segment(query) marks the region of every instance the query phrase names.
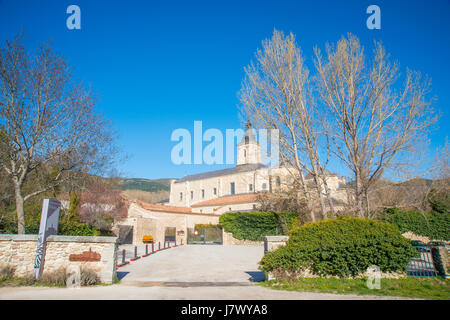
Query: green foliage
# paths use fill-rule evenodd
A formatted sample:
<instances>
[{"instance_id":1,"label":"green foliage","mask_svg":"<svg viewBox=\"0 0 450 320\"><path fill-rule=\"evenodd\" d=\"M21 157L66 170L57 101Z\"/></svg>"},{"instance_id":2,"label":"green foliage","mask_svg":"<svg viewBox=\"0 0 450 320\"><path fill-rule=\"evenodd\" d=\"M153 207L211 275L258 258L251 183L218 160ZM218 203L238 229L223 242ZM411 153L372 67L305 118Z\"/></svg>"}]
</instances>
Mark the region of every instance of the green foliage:
<instances>
[{"instance_id":1,"label":"green foliage","mask_svg":"<svg viewBox=\"0 0 450 320\"><path fill-rule=\"evenodd\" d=\"M298 214L294 212L281 212L277 213L271 212L234 212L221 215L219 220L225 231L232 233L234 238L242 240L262 241L264 236L282 234L286 233L297 220Z\"/></svg>"},{"instance_id":2,"label":"green foliage","mask_svg":"<svg viewBox=\"0 0 450 320\"><path fill-rule=\"evenodd\" d=\"M157 192L163 190L170 191L170 179L166 179L152 180L136 178L129 178L125 179L122 179L120 183L120 189L125 190L140 190L150 192Z\"/></svg>"},{"instance_id":3,"label":"green foliage","mask_svg":"<svg viewBox=\"0 0 450 320\"><path fill-rule=\"evenodd\" d=\"M450 240L450 214L448 210L442 209L445 207L440 203L436 202L436 206L443 210L441 211L437 211L433 210L428 212L410 211L404 211L397 209L387 209L381 216L382 220L389 222L397 226L402 233L411 231L415 234L428 237L431 239L440 240Z\"/></svg>"},{"instance_id":4,"label":"green foliage","mask_svg":"<svg viewBox=\"0 0 450 320\"><path fill-rule=\"evenodd\" d=\"M61 221L58 230L58 234L61 235L82 236L97 236L101 234L100 231L99 231L95 229L90 225L86 223L78 223L63 221L62 223Z\"/></svg>"},{"instance_id":5,"label":"green foliage","mask_svg":"<svg viewBox=\"0 0 450 320\"><path fill-rule=\"evenodd\" d=\"M443 300L447 300L450 295L450 291L449 280L443 280L439 278L426 278L410 277L398 279L382 279L381 288L376 290L371 289L366 285L367 278L351 279L331 277L327 278L305 278L294 281L278 280L273 280L260 283L264 286L273 289L306 292L316 292L340 294L347 294L387 296L391 297L396 296L415 298Z\"/></svg>"},{"instance_id":6,"label":"green foliage","mask_svg":"<svg viewBox=\"0 0 450 320\"><path fill-rule=\"evenodd\" d=\"M293 228L289 233L290 238L287 244L274 251L267 252L260 262L260 268L266 272L281 272L285 271L292 272L301 271L308 268L314 274L324 276L328 275L344 277L349 276L355 276L366 271L369 266L375 265L385 272L404 272L411 257L417 255L417 251L411 246L408 240L401 235L397 227L389 223L370 219L364 219L352 217L340 217L336 219L330 219L312 223L308 223L302 226Z\"/></svg>"},{"instance_id":7,"label":"green foliage","mask_svg":"<svg viewBox=\"0 0 450 320\"><path fill-rule=\"evenodd\" d=\"M210 224L196 224L194 228L194 229L198 230L211 228L216 229L220 229L223 227L219 224L214 224L208 223Z\"/></svg>"},{"instance_id":8,"label":"green foliage","mask_svg":"<svg viewBox=\"0 0 450 320\"><path fill-rule=\"evenodd\" d=\"M70 206L66 217L60 214L60 219L59 223L58 234L62 235L81 236L97 236L101 234L101 232L88 223L80 223L80 217L78 211L80 204L80 199L79 194L76 192L71 195L70 202Z\"/></svg>"},{"instance_id":9,"label":"green foliage","mask_svg":"<svg viewBox=\"0 0 450 320\"><path fill-rule=\"evenodd\" d=\"M438 191L434 189L433 188L428 196L428 201L433 211L435 211L439 213L443 213L448 215L450 211L450 196L449 192L445 191Z\"/></svg>"}]
</instances>

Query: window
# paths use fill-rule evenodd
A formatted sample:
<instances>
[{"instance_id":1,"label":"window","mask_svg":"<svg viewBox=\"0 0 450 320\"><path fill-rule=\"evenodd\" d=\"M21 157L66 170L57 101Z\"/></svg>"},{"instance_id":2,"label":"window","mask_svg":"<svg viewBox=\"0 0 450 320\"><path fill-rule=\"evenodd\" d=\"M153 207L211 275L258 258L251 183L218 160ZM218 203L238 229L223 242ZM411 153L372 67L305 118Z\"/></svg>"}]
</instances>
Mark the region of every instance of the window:
<instances>
[{"instance_id":1,"label":"window","mask_svg":"<svg viewBox=\"0 0 450 320\"><path fill-rule=\"evenodd\" d=\"M206 197L205 196L205 191L206 190L202 189L202 198Z\"/></svg>"},{"instance_id":2,"label":"window","mask_svg":"<svg viewBox=\"0 0 450 320\"><path fill-rule=\"evenodd\" d=\"M279 176L277 176L276 179L276 186L280 186L281 185L281 181Z\"/></svg>"},{"instance_id":3,"label":"window","mask_svg":"<svg viewBox=\"0 0 450 320\"><path fill-rule=\"evenodd\" d=\"M230 184L231 190L231 194L234 195L235 193L235 183L234 182Z\"/></svg>"},{"instance_id":4,"label":"window","mask_svg":"<svg viewBox=\"0 0 450 320\"><path fill-rule=\"evenodd\" d=\"M249 144L249 136L245 136L245 144Z\"/></svg>"},{"instance_id":5,"label":"window","mask_svg":"<svg viewBox=\"0 0 450 320\"><path fill-rule=\"evenodd\" d=\"M183 199L183 194L184 193L180 192L180 201L184 200Z\"/></svg>"},{"instance_id":6,"label":"window","mask_svg":"<svg viewBox=\"0 0 450 320\"><path fill-rule=\"evenodd\" d=\"M192 191L191 191L191 198L192 200L194 196L194 192Z\"/></svg>"},{"instance_id":7,"label":"window","mask_svg":"<svg viewBox=\"0 0 450 320\"><path fill-rule=\"evenodd\" d=\"M267 189L267 184L265 183L262 184L262 189L265 190Z\"/></svg>"},{"instance_id":8,"label":"window","mask_svg":"<svg viewBox=\"0 0 450 320\"><path fill-rule=\"evenodd\" d=\"M249 184L249 192L252 192L253 190L253 185L251 184Z\"/></svg>"},{"instance_id":9,"label":"window","mask_svg":"<svg viewBox=\"0 0 450 320\"><path fill-rule=\"evenodd\" d=\"M244 148L244 158L246 158L246 150Z\"/></svg>"},{"instance_id":10,"label":"window","mask_svg":"<svg viewBox=\"0 0 450 320\"><path fill-rule=\"evenodd\" d=\"M216 195L217 195L217 188L214 188L213 190L213 194Z\"/></svg>"}]
</instances>

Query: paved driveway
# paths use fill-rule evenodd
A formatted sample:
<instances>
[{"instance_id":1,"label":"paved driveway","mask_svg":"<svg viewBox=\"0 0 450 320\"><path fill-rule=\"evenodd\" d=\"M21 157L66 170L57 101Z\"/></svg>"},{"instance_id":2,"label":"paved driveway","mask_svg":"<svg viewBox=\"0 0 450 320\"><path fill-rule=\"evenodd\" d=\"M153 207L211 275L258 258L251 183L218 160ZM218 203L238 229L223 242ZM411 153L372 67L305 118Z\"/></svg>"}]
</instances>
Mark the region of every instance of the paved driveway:
<instances>
[{"instance_id":1,"label":"paved driveway","mask_svg":"<svg viewBox=\"0 0 450 320\"><path fill-rule=\"evenodd\" d=\"M233 246L211 245L185 245L168 249L130 263L118 269L118 276L122 284L130 284L134 283L143 285L147 282L171 282L210 283L211 285L223 283L227 284L234 283L239 285L264 280L264 273L258 270L258 263L261 259L264 253L264 246Z\"/></svg>"},{"instance_id":2,"label":"paved driveway","mask_svg":"<svg viewBox=\"0 0 450 320\"><path fill-rule=\"evenodd\" d=\"M268 300L279 299L403 299L395 297L382 297L300 292L292 292L267 289L255 284L255 281L259 281L264 279L263 273L258 270L258 262L263 255L263 246L229 246L207 245L187 245L179 247L171 248L138 260L118 269L118 274L122 283L110 286L83 287L74 289L66 288L23 287L19 288L0 288L0 300L5 299L112 299L190 299L197 300L220 299ZM142 249L137 251L142 255Z\"/></svg>"}]
</instances>

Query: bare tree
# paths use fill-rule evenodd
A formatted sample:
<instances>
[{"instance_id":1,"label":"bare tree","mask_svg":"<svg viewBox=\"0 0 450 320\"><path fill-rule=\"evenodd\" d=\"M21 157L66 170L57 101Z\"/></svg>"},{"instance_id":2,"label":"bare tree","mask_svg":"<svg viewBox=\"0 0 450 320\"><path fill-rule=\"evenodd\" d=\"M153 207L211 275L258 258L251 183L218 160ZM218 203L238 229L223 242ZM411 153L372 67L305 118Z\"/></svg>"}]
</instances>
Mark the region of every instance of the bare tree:
<instances>
[{"instance_id":1,"label":"bare tree","mask_svg":"<svg viewBox=\"0 0 450 320\"><path fill-rule=\"evenodd\" d=\"M355 178L354 189L355 202L358 215L362 216L370 210L368 196L369 189L389 170L396 171L407 170L411 163L406 161L406 155L413 153L426 136L427 130L435 120L431 105L432 100L427 98L430 86L430 80L421 76L418 72L407 70L402 87L396 85L399 78L398 65L390 62L383 46L376 41L372 61L367 61L357 36L349 35L344 37L334 46L327 45L326 60L322 58L320 50L316 48L317 86L323 108L323 125L332 142L334 154L349 168ZM367 205L363 209L363 200Z\"/></svg>"},{"instance_id":2,"label":"bare tree","mask_svg":"<svg viewBox=\"0 0 450 320\"><path fill-rule=\"evenodd\" d=\"M80 172L98 173L108 165L112 163L113 134L110 130L110 125L94 108L96 102L91 91L85 88L82 83L75 83L71 75L70 68L64 59L53 51L49 44L41 44L35 55L29 54L23 44L22 35L18 35L11 41L6 41L0 52L0 124L2 135L0 151L1 168L6 172L14 187L19 234L25 233L24 212L24 202L32 197L58 186ZM28 188L24 187L28 182Z\"/></svg>"},{"instance_id":3,"label":"bare tree","mask_svg":"<svg viewBox=\"0 0 450 320\"><path fill-rule=\"evenodd\" d=\"M273 38L264 40L262 44L262 50L258 49L256 53L256 63L251 63L245 70L246 76L243 82L240 97L242 113L257 127L279 130L280 148L280 157L283 163L293 168L292 176L298 178L305 198L311 211L311 220L315 220L314 214L312 210L312 200L313 196L305 181L304 172L309 173L313 178L316 197L320 204L322 215L325 219L327 210L325 201L327 197L329 207L334 216L334 210L332 201L325 177L325 168L326 160L322 162L322 158L327 158L326 149L319 146L320 141L318 124L315 105L309 81L309 72L304 63L304 59L292 33L287 37L281 32L274 30Z\"/></svg>"},{"instance_id":4,"label":"bare tree","mask_svg":"<svg viewBox=\"0 0 450 320\"><path fill-rule=\"evenodd\" d=\"M121 190L115 189L109 189L108 186L102 183L91 184L87 190L88 191L81 194L79 214L81 215L81 220L90 224L101 230L110 231L114 222L120 221L127 217L128 207L126 199L122 195Z\"/></svg>"}]
</instances>

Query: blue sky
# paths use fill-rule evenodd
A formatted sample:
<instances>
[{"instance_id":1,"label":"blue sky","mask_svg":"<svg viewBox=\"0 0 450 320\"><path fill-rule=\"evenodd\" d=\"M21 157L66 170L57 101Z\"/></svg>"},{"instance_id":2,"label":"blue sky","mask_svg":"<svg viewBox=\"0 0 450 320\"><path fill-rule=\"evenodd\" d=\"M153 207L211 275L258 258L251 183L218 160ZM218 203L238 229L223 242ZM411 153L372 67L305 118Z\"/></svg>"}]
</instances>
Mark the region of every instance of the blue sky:
<instances>
[{"instance_id":1,"label":"blue sky","mask_svg":"<svg viewBox=\"0 0 450 320\"><path fill-rule=\"evenodd\" d=\"M52 40L55 49L66 57L74 68L75 76L92 85L99 98L98 108L113 122L120 135L119 144L130 157L119 169L124 176L150 178L177 177L227 167L218 165L173 165L170 158L171 150L176 143L169 140L172 131L178 128L193 129L194 120L203 120L203 129L214 128L223 129L240 127L237 93L244 75L244 68L253 57L262 40L271 36L274 28L295 34L305 56L310 64L315 44L322 49L326 42L334 42L349 31L358 36L366 47L370 49L374 39L382 41L392 58L399 61L403 71L408 67L428 74L433 80L433 93L437 98L435 106L443 115L431 136L430 154L445 141L448 131L450 100L450 0L406 1L352 0L278 1L98 1L64 0L47 1L0 0L0 40L9 39L23 29L27 37L27 44L33 46L42 41ZM76 3L81 9L81 30L68 30L66 26L66 7ZM366 26L366 7L376 3L381 9L381 30L369 30Z\"/></svg>"}]
</instances>

